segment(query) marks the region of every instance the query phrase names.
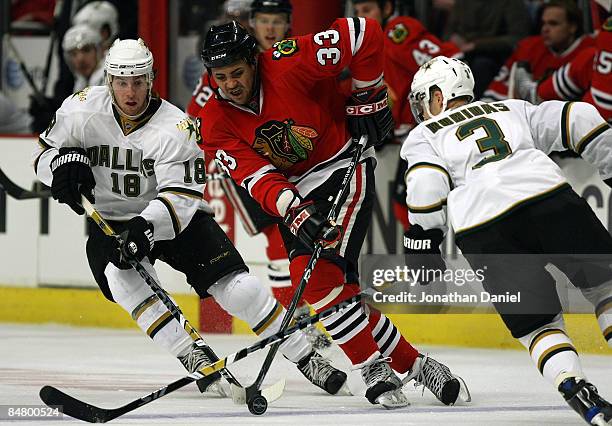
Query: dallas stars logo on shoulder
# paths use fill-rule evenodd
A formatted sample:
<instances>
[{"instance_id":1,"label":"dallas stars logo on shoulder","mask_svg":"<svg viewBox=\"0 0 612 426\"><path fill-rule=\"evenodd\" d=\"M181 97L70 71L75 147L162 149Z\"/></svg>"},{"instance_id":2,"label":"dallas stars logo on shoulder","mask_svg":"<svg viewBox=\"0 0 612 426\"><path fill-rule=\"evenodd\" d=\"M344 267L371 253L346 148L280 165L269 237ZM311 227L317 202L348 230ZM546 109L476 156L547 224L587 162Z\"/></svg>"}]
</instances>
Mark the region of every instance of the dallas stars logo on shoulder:
<instances>
[{"instance_id":1,"label":"dallas stars logo on shoulder","mask_svg":"<svg viewBox=\"0 0 612 426\"><path fill-rule=\"evenodd\" d=\"M73 94L72 96L73 98L75 97L79 98L77 99L82 102L86 100L88 94L91 88L90 85L82 90Z\"/></svg>"},{"instance_id":2,"label":"dallas stars logo on shoulder","mask_svg":"<svg viewBox=\"0 0 612 426\"><path fill-rule=\"evenodd\" d=\"M199 130L199 126L196 126L193 121L189 118L184 118L176 125L179 130L188 132L189 136L188 139L191 140L192 135L195 135L195 140L198 144L201 140L201 136Z\"/></svg>"},{"instance_id":3,"label":"dallas stars logo on shoulder","mask_svg":"<svg viewBox=\"0 0 612 426\"><path fill-rule=\"evenodd\" d=\"M388 32L388 36L393 42L397 44L402 44L400 43L404 42L408 35L408 30L403 23L398 23Z\"/></svg>"},{"instance_id":4,"label":"dallas stars logo on shoulder","mask_svg":"<svg viewBox=\"0 0 612 426\"><path fill-rule=\"evenodd\" d=\"M274 44L273 47L275 49L272 54L274 60L278 60L284 57L288 57L293 55L300 50L295 39L284 39Z\"/></svg>"},{"instance_id":5,"label":"dallas stars logo on shoulder","mask_svg":"<svg viewBox=\"0 0 612 426\"><path fill-rule=\"evenodd\" d=\"M606 31L612 32L612 15L610 18L609 16L602 26L602 29Z\"/></svg>"}]
</instances>

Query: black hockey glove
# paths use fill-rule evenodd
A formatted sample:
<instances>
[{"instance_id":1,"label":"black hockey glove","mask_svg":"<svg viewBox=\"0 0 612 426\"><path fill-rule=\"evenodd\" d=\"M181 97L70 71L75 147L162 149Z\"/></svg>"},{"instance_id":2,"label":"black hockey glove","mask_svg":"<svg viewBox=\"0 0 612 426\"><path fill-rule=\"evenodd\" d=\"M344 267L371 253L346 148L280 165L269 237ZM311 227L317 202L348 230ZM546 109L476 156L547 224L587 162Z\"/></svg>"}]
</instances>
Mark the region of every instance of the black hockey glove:
<instances>
[{"instance_id":1,"label":"black hockey glove","mask_svg":"<svg viewBox=\"0 0 612 426\"><path fill-rule=\"evenodd\" d=\"M93 190L96 184L90 165L90 161L84 149L72 147L64 147L59 149L59 154L52 159L50 166L53 177L51 191L53 198L60 203L67 204L72 210L81 216L85 212L81 204L81 195L85 196L90 202L95 203L95 199L93 194Z\"/></svg>"},{"instance_id":2,"label":"black hockey glove","mask_svg":"<svg viewBox=\"0 0 612 426\"><path fill-rule=\"evenodd\" d=\"M136 216L128 221L125 225L123 232L120 235L123 242L120 248L122 262L129 258L140 262L145 257L149 255L154 245L154 239L153 235L154 227L141 216Z\"/></svg>"},{"instance_id":3,"label":"black hockey glove","mask_svg":"<svg viewBox=\"0 0 612 426\"><path fill-rule=\"evenodd\" d=\"M382 143L394 126L392 115L388 103L387 90L385 86L375 88L365 89L354 91L346 106L346 110L348 126L351 135L354 139L358 139L363 135L368 135L368 146L377 146Z\"/></svg>"},{"instance_id":4,"label":"black hockey glove","mask_svg":"<svg viewBox=\"0 0 612 426\"><path fill-rule=\"evenodd\" d=\"M410 225L409 230L405 232L403 241L406 265L413 270L422 270L420 283L424 285L429 284L432 277L441 274L446 270L446 266L442 258L440 249L439 247L443 239L443 232L436 228L425 230L419 225ZM441 271L439 273L433 271Z\"/></svg>"},{"instance_id":5,"label":"black hockey glove","mask_svg":"<svg viewBox=\"0 0 612 426\"><path fill-rule=\"evenodd\" d=\"M289 209L284 219L284 223L288 226L291 232L310 248L314 248L316 243L321 243L324 250L336 250L342 238L342 227L328 220L318 212L312 201L302 203L295 207Z\"/></svg>"}]
</instances>

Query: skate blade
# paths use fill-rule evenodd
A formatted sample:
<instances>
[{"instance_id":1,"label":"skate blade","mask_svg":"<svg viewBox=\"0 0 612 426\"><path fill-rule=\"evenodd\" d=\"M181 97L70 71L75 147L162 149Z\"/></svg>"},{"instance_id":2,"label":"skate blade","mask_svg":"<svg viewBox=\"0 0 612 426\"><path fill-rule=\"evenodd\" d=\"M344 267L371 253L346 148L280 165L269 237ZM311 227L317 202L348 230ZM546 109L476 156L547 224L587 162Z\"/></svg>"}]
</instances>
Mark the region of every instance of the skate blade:
<instances>
[{"instance_id":1,"label":"skate blade","mask_svg":"<svg viewBox=\"0 0 612 426\"><path fill-rule=\"evenodd\" d=\"M342 386L335 395L338 396L354 396L354 395L351 391L348 385L348 380L344 382Z\"/></svg>"},{"instance_id":2,"label":"skate blade","mask_svg":"<svg viewBox=\"0 0 612 426\"><path fill-rule=\"evenodd\" d=\"M376 402L388 410L397 409L405 407L410 405L410 404L405 394L401 391L398 392L394 391L390 391L384 393L377 398Z\"/></svg>"},{"instance_id":3,"label":"skate blade","mask_svg":"<svg viewBox=\"0 0 612 426\"><path fill-rule=\"evenodd\" d=\"M208 396L214 396L218 397L223 398L233 397L233 391L230 384L224 382L218 381L210 385L209 386L204 393Z\"/></svg>"},{"instance_id":4,"label":"skate blade","mask_svg":"<svg viewBox=\"0 0 612 426\"><path fill-rule=\"evenodd\" d=\"M470 392L465 382L460 376L456 375L453 374L453 377L457 379L459 381L460 385L460 389L458 398L458 402L460 400L464 402L465 403L467 403L472 401Z\"/></svg>"},{"instance_id":5,"label":"skate blade","mask_svg":"<svg viewBox=\"0 0 612 426\"><path fill-rule=\"evenodd\" d=\"M603 413L598 414L592 418L590 424L596 426L608 426L612 425L612 420L609 422L605 420L604 415Z\"/></svg>"},{"instance_id":6,"label":"skate blade","mask_svg":"<svg viewBox=\"0 0 612 426\"><path fill-rule=\"evenodd\" d=\"M272 402L280 398L283 394L286 383L285 378L282 378L271 386L261 389L261 393L266 399L268 403ZM245 388L231 384L232 394L232 399L235 404L241 405L246 404L246 393Z\"/></svg>"}]
</instances>

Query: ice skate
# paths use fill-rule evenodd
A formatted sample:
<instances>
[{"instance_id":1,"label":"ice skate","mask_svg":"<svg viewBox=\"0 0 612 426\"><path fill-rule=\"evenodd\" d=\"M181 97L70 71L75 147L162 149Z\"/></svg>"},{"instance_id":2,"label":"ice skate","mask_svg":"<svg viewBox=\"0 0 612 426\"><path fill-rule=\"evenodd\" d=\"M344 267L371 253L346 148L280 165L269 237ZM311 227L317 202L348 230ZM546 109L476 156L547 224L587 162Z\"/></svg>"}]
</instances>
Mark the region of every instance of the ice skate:
<instances>
[{"instance_id":1,"label":"ice skate","mask_svg":"<svg viewBox=\"0 0 612 426\"><path fill-rule=\"evenodd\" d=\"M414 378L416 386L423 385L433 393L437 399L446 405L454 405L461 395L464 402L469 402L471 398L466 385L462 378L451 373L450 369L445 365L426 355L419 354L412 369L402 382L406 383Z\"/></svg>"},{"instance_id":2,"label":"ice skate","mask_svg":"<svg viewBox=\"0 0 612 426\"><path fill-rule=\"evenodd\" d=\"M360 368L363 379L368 387L365 396L372 404L379 404L388 409L400 408L409 405L406 395L402 391L402 382L395 374L388 363L389 359L380 358Z\"/></svg>"},{"instance_id":3,"label":"ice skate","mask_svg":"<svg viewBox=\"0 0 612 426\"><path fill-rule=\"evenodd\" d=\"M222 381L220 372L218 372L195 381L201 393L213 393L223 397L231 397L231 392L229 384ZM195 342L192 346L191 351L185 355L178 358L186 369L191 373L196 371L206 365L212 363L212 361L206 353L203 347L199 347Z\"/></svg>"},{"instance_id":4,"label":"ice skate","mask_svg":"<svg viewBox=\"0 0 612 426\"><path fill-rule=\"evenodd\" d=\"M347 377L346 373L333 367L328 359L325 358L315 351L297 363L298 369L309 381L318 387L333 395L338 393L346 383Z\"/></svg>"},{"instance_id":5,"label":"ice skate","mask_svg":"<svg viewBox=\"0 0 612 426\"><path fill-rule=\"evenodd\" d=\"M607 426L612 425L612 405L600 396L595 386L581 378L572 376L564 379L558 386L559 391L570 406L590 425L603 426Z\"/></svg>"}]
</instances>

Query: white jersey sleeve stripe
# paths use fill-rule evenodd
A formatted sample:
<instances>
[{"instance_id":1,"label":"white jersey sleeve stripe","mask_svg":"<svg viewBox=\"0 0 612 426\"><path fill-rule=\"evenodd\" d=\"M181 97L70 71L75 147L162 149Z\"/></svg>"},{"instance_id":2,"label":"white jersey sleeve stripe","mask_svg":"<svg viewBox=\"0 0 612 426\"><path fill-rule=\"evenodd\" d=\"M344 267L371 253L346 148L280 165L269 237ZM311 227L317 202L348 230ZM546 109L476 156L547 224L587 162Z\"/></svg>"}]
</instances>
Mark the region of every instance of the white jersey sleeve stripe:
<instances>
[{"instance_id":1,"label":"white jersey sleeve stripe","mask_svg":"<svg viewBox=\"0 0 612 426\"><path fill-rule=\"evenodd\" d=\"M573 102L566 102L562 109L561 118L561 139L562 145L565 149L570 150L575 150L571 143L571 126L570 128L571 122L570 115L573 104Z\"/></svg>"},{"instance_id":2,"label":"white jersey sleeve stripe","mask_svg":"<svg viewBox=\"0 0 612 426\"><path fill-rule=\"evenodd\" d=\"M197 199L199 200L203 198L203 194L200 192L180 187L167 187L159 190L159 193L166 193L164 192L170 193L181 196L185 196Z\"/></svg>"},{"instance_id":3,"label":"white jersey sleeve stripe","mask_svg":"<svg viewBox=\"0 0 612 426\"><path fill-rule=\"evenodd\" d=\"M600 125L596 127L584 136L576 145L576 152L581 155L588 145L599 136L605 132L610 129L610 125L605 122Z\"/></svg>"},{"instance_id":4,"label":"white jersey sleeve stripe","mask_svg":"<svg viewBox=\"0 0 612 426\"><path fill-rule=\"evenodd\" d=\"M436 170L444 174L448 180L449 187L451 188L453 187L452 180L448 171L443 167L438 164L433 163L421 162L407 168L406 175L416 170L423 168L427 168Z\"/></svg>"},{"instance_id":5,"label":"white jersey sleeve stripe","mask_svg":"<svg viewBox=\"0 0 612 426\"><path fill-rule=\"evenodd\" d=\"M166 208L171 219L174 233L176 237L181 231L181 225L179 219L173 206L171 202L166 198L162 196L159 196L154 199L161 202Z\"/></svg>"}]
</instances>

